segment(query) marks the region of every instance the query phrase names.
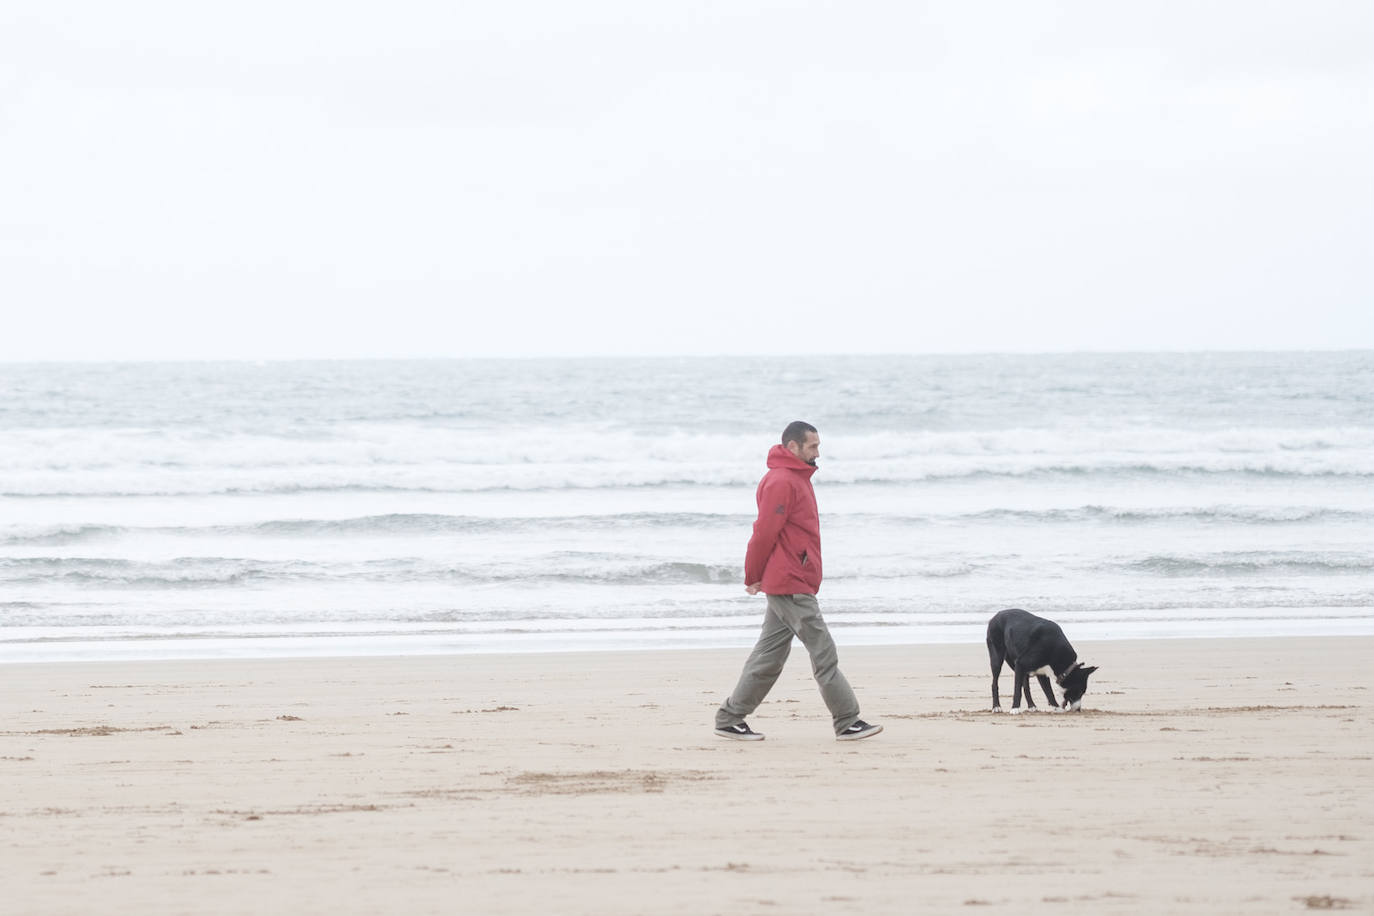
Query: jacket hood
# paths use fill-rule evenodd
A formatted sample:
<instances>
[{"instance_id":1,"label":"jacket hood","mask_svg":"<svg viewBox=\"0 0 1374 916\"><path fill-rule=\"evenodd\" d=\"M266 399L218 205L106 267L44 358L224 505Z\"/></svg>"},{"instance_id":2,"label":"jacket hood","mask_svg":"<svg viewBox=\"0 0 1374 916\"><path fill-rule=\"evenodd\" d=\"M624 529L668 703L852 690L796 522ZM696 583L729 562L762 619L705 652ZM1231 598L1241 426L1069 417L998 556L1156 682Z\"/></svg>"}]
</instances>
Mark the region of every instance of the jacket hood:
<instances>
[{"instance_id":1,"label":"jacket hood","mask_svg":"<svg viewBox=\"0 0 1374 916\"><path fill-rule=\"evenodd\" d=\"M806 463L797 457L783 445L779 444L773 446L767 454L767 468L772 469L786 469L804 473L808 478L815 473L818 467Z\"/></svg>"}]
</instances>

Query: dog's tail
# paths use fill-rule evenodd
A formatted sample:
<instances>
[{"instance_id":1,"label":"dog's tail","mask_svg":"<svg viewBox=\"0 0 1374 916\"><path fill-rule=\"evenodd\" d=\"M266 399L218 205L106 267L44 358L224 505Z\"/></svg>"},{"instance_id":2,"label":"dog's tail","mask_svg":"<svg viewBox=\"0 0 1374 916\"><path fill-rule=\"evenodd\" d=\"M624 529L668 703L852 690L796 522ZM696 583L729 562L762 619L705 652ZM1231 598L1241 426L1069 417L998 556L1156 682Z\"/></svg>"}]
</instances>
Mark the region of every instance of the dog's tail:
<instances>
[{"instance_id":1,"label":"dog's tail","mask_svg":"<svg viewBox=\"0 0 1374 916\"><path fill-rule=\"evenodd\" d=\"M987 636L986 642L988 650L991 672L994 676L999 674L1005 659L1005 647L1000 638L1000 634L995 632L990 626Z\"/></svg>"}]
</instances>

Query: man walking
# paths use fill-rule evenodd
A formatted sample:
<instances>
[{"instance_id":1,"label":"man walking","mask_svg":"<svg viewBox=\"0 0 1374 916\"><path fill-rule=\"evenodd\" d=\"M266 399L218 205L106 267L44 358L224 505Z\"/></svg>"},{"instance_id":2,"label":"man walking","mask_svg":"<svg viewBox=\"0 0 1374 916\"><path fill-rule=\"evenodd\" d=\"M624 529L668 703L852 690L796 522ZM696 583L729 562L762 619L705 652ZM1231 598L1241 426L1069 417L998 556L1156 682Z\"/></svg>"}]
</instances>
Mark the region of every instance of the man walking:
<instances>
[{"instance_id":1,"label":"man walking","mask_svg":"<svg viewBox=\"0 0 1374 916\"><path fill-rule=\"evenodd\" d=\"M814 676L830 713L838 740L858 740L880 733L882 725L870 725L859 718L859 704L846 678L838 669L837 651L815 597L822 579L818 508L810 478L815 473L820 441L815 426L795 420L783 432L781 444L773 446L767 457L768 470L757 488L758 517L746 552L745 579L747 594L766 593L767 609L759 638L732 693L716 713L715 734L736 740L763 740L744 721L762 702L783 669L794 636L799 637L810 655Z\"/></svg>"}]
</instances>

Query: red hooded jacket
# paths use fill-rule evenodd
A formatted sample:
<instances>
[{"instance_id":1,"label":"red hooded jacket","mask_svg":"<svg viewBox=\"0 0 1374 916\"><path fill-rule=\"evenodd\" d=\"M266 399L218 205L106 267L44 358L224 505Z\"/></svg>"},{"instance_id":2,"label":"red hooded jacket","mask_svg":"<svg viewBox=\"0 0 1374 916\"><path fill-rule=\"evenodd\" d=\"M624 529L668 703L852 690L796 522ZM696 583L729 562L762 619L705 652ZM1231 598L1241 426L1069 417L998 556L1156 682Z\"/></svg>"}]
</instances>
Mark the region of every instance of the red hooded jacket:
<instances>
[{"instance_id":1,"label":"red hooded jacket","mask_svg":"<svg viewBox=\"0 0 1374 916\"><path fill-rule=\"evenodd\" d=\"M804 462L782 445L774 445L767 456L768 471L758 485L756 496L759 512L747 549L745 563L745 585L761 584L761 590L767 594L816 594L822 580L819 515L811 479L817 468Z\"/></svg>"}]
</instances>

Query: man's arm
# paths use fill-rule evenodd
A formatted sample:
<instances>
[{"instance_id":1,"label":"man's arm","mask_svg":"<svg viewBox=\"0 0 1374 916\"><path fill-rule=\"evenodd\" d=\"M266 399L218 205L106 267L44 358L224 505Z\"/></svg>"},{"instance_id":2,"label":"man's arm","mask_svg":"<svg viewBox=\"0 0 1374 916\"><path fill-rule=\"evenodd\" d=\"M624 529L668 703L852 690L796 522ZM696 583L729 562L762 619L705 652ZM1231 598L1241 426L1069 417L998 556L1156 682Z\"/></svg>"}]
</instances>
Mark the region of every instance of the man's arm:
<instances>
[{"instance_id":1,"label":"man's arm","mask_svg":"<svg viewBox=\"0 0 1374 916\"><path fill-rule=\"evenodd\" d=\"M767 562L774 548L791 508L792 490L785 481L772 477L764 481L759 493L759 513L746 551L745 568L746 589L751 595L758 592Z\"/></svg>"}]
</instances>

